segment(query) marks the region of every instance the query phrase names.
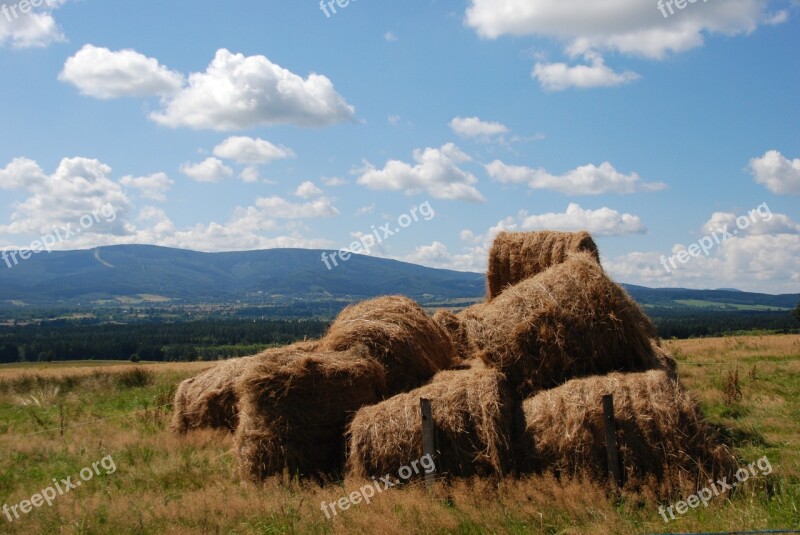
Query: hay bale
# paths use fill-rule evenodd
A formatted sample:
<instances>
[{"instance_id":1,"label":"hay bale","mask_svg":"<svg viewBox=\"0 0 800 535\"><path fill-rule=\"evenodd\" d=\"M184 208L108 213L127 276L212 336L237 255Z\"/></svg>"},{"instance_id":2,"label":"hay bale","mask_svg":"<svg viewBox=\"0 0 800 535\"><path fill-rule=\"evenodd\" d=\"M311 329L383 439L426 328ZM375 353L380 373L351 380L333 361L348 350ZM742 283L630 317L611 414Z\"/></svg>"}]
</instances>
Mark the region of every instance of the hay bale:
<instances>
[{"instance_id":1,"label":"hay bale","mask_svg":"<svg viewBox=\"0 0 800 535\"><path fill-rule=\"evenodd\" d=\"M433 316L434 321L440 325L449 335L455 349L457 359L461 361L469 360L471 356L466 328L456 314L444 309L440 309Z\"/></svg>"},{"instance_id":2,"label":"hay bale","mask_svg":"<svg viewBox=\"0 0 800 535\"><path fill-rule=\"evenodd\" d=\"M507 473L513 465L510 448L511 408L511 397L502 374L474 360L468 369L440 372L429 384L411 392L395 396L379 404L362 408L353 419L348 428L348 476L364 479L395 473L400 468L423 456L422 443L420 398L430 399L436 428L437 454L435 461L438 474L445 473L452 476L499 475Z\"/></svg>"},{"instance_id":3,"label":"hay bale","mask_svg":"<svg viewBox=\"0 0 800 535\"><path fill-rule=\"evenodd\" d=\"M674 380L678 380L677 366L677 362L674 357L663 348L659 340L655 339L651 339L651 346L656 364L655 369L659 369L664 371Z\"/></svg>"},{"instance_id":4,"label":"hay bale","mask_svg":"<svg viewBox=\"0 0 800 535\"><path fill-rule=\"evenodd\" d=\"M384 365L387 375L387 383L391 394L407 391L425 383L437 372L451 366L456 358L454 346L446 331L429 316L417 303L403 296L389 296L370 300L349 306L342 311L330 328L323 341L323 346L330 351L343 351L360 344L366 345L372 356Z\"/></svg>"},{"instance_id":5,"label":"hay bale","mask_svg":"<svg viewBox=\"0 0 800 535\"><path fill-rule=\"evenodd\" d=\"M540 232L501 232L496 238L489 253L487 277L487 301L491 301L505 289L537 274L552 266L564 262L569 254L575 252L587 252L600 265L599 250L590 234L584 231L575 233L547 231Z\"/></svg>"},{"instance_id":6,"label":"hay bale","mask_svg":"<svg viewBox=\"0 0 800 535\"><path fill-rule=\"evenodd\" d=\"M316 349L320 343L314 342L300 342L288 347L267 350L255 356L229 359L194 377L181 382L174 397L172 421L170 427L173 432L184 433L195 429L208 428L235 430L238 424L238 397L235 392L235 384L246 368L253 360L266 359L288 350L309 352Z\"/></svg>"},{"instance_id":7,"label":"hay bale","mask_svg":"<svg viewBox=\"0 0 800 535\"><path fill-rule=\"evenodd\" d=\"M652 348L646 324L650 322L638 306L621 287L609 279L590 253L572 253L567 260L507 289L491 302L470 307L461 316L473 351L488 364L505 372L523 399L542 389L557 386L572 378L590 375L600 375L614 371L641 371L660 367Z\"/></svg>"},{"instance_id":8,"label":"hay bale","mask_svg":"<svg viewBox=\"0 0 800 535\"><path fill-rule=\"evenodd\" d=\"M345 352L317 352L289 351L251 362L236 385L241 417L234 438L234 448L244 477L256 481L287 471L290 475L312 476L342 473L345 457L345 427L351 416L363 406L380 402L386 391L384 367L370 356L365 346L356 346Z\"/></svg>"},{"instance_id":9,"label":"hay bale","mask_svg":"<svg viewBox=\"0 0 800 535\"><path fill-rule=\"evenodd\" d=\"M726 447L718 443L713 432L704 422L697 403L664 370L634 374L617 374L573 380L560 387L542 392L523 402L524 428L516 445L519 465L522 470L540 473L551 472L560 477L587 478L601 482L608 481L602 397L607 394L614 395L618 447L626 489L640 490L646 487L662 497L682 489L704 485L710 479L731 474L736 464L735 458Z\"/></svg>"}]
</instances>

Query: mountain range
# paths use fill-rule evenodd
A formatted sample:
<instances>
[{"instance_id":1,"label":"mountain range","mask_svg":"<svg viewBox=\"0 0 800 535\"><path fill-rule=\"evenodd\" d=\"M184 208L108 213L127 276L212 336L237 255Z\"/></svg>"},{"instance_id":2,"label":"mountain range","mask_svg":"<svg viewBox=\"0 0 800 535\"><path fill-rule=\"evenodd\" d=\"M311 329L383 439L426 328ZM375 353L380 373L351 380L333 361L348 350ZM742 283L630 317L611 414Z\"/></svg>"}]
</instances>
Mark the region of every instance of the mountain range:
<instances>
[{"instance_id":1,"label":"mountain range","mask_svg":"<svg viewBox=\"0 0 800 535\"><path fill-rule=\"evenodd\" d=\"M430 268L393 260L356 255L335 265L323 261L323 250L277 249L243 252L207 253L145 245L119 245L86 250L43 252L14 264L9 256L0 261L0 303L6 306L87 306L100 303L153 302L186 304L209 303L241 303L260 304L286 298L311 301L340 300L355 300L390 294L403 294L423 302L440 302L452 300L480 300L485 292L485 275ZM743 292L734 289L696 290L673 288L652 289L639 286L624 285L634 298L645 307L726 310L776 311L793 309L800 300L800 294L773 295Z\"/></svg>"}]
</instances>

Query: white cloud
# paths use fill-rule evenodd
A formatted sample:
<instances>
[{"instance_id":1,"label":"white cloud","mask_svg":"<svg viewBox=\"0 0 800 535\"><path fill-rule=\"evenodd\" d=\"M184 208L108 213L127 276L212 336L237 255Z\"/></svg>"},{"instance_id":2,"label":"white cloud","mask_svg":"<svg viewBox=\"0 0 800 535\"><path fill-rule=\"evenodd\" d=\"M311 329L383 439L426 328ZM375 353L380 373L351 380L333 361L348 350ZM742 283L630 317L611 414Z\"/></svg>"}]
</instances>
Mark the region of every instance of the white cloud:
<instances>
[{"instance_id":1,"label":"white cloud","mask_svg":"<svg viewBox=\"0 0 800 535\"><path fill-rule=\"evenodd\" d=\"M9 45L17 49L46 47L51 44L66 41L65 37L54 18L53 11L65 3L65 0L48 0L41 5L30 10L26 13L22 13L18 2L14 3L10 2L2 4L2 14L0 14L0 47ZM28 8L32 7L29 3Z\"/></svg>"},{"instance_id":2,"label":"white cloud","mask_svg":"<svg viewBox=\"0 0 800 535\"><path fill-rule=\"evenodd\" d=\"M322 190L318 187L311 181L305 181L299 186L295 192L295 196L306 198L317 197L323 194Z\"/></svg>"},{"instance_id":3,"label":"white cloud","mask_svg":"<svg viewBox=\"0 0 800 535\"><path fill-rule=\"evenodd\" d=\"M400 115L392 114L387 117L387 120L390 125L395 127L399 125L401 121L401 117Z\"/></svg>"},{"instance_id":4,"label":"white cloud","mask_svg":"<svg viewBox=\"0 0 800 535\"><path fill-rule=\"evenodd\" d=\"M345 185L348 182L343 179L338 177L322 177L321 182L325 185L329 187L336 187Z\"/></svg>"},{"instance_id":5,"label":"white cloud","mask_svg":"<svg viewBox=\"0 0 800 535\"><path fill-rule=\"evenodd\" d=\"M312 73L305 79L274 63L262 55L246 57L221 48L205 72L191 74L188 79L188 86L175 96L166 100L164 109L150 114L151 119L166 126L227 131L286 124L313 127L321 127L352 120L356 111L335 90L331 81L325 76Z\"/></svg>"},{"instance_id":6,"label":"white cloud","mask_svg":"<svg viewBox=\"0 0 800 535\"><path fill-rule=\"evenodd\" d=\"M751 159L749 167L757 183L765 185L771 192L781 195L800 195L800 159L789 160L778 151L773 150L765 153L763 157Z\"/></svg>"},{"instance_id":7,"label":"white cloud","mask_svg":"<svg viewBox=\"0 0 800 535\"><path fill-rule=\"evenodd\" d=\"M243 182L249 183L253 183L257 182L261 179L261 175L258 166L249 166L244 168L241 172L239 176Z\"/></svg>"},{"instance_id":8,"label":"white cloud","mask_svg":"<svg viewBox=\"0 0 800 535\"><path fill-rule=\"evenodd\" d=\"M467 138L488 138L505 134L509 132L508 128L500 122L491 122L483 121L477 117L456 117L449 124L450 128L458 135Z\"/></svg>"},{"instance_id":9,"label":"white cloud","mask_svg":"<svg viewBox=\"0 0 800 535\"><path fill-rule=\"evenodd\" d=\"M339 212L331 203L329 199L321 197L310 202L299 204L295 204L276 196L264 198L258 198L254 205L272 218L281 219L306 219L338 216Z\"/></svg>"},{"instance_id":10,"label":"white cloud","mask_svg":"<svg viewBox=\"0 0 800 535\"><path fill-rule=\"evenodd\" d=\"M601 87L612 87L626 84L641 78L638 74L631 71L619 73L605 65L603 58L596 54L586 54L589 65L580 65L570 66L565 63L537 63L532 74L544 90L553 92L562 91L571 88L583 89Z\"/></svg>"},{"instance_id":11,"label":"white cloud","mask_svg":"<svg viewBox=\"0 0 800 535\"><path fill-rule=\"evenodd\" d=\"M357 210L355 215L358 216L370 214L374 213L374 212L376 208L376 204L374 202L373 204L359 208Z\"/></svg>"},{"instance_id":12,"label":"white cloud","mask_svg":"<svg viewBox=\"0 0 800 535\"><path fill-rule=\"evenodd\" d=\"M519 228L524 231L545 230L577 231L586 230L597 236L614 236L632 234L644 234L647 230L639 217L635 215L624 213L605 207L596 210L584 209L576 203L570 203L565 213L549 213L534 215L528 215L524 211L520 213L520 220Z\"/></svg>"},{"instance_id":13,"label":"white cloud","mask_svg":"<svg viewBox=\"0 0 800 535\"><path fill-rule=\"evenodd\" d=\"M641 178L636 172L626 175L616 170L612 164L605 162L598 166L592 164L581 166L562 175L554 175L541 168L535 169L529 167L509 165L499 160L495 160L486 166L487 172L492 179L504 184L525 184L532 189L547 189L570 195L596 195L608 193L626 194L641 191L657 191L666 188L665 184L657 182L653 183L642 182Z\"/></svg>"},{"instance_id":14,"label":"white cloud","mask_svg":"<svg viewBox=\"0 0 800 535\"><path fill-rule=\"evenodd\" d=\"M130 49L115 51L87 44L73 56L68 58L58 78L77 87L82 94L101 99L110 99L124 97L166 96L175 94L180 91L184 83L182 74L170 70L163 66L154 58L150 58Z\"/></svg>"},{"instance_id":15,"label":"white cloud","mask_svg":"<svg viewBox=\"0 0 800 535\"><path fill-rule=\"evenodd\" d=\"M284 146L277 146L267 141L260 138L254 138L243 136L234 136L228 138L218 145L213 150L213 154L219 158L232 160L240 164L250 165L267 164L275 160L291 158L295 156L292 150Z\"/></svg>"},{"instance_id":16,"label":"white cloud","mask_svg":"<svg viewBox=\"0 0 800 535\"><path fill-rule=\"evenodd\" d=\"M774 2L767 0L733 0L687 3L685 8L666 18L660 12L656 1L646 2L639 0L616 0L609 2L588 2L584 0L472 0L466 12L466 24L475 29L481 37L492 39L505 35L534 35L554 38L566 43L568 52L574 55L582 54L590 50L607 50L659 59L670 53L682 52L702 45L706 34L734 35L753 32L760 24L777 24L787 19L787 12L773 12L769 8Z\"/></svg>"},{"instance_id":17,"label":"white cloud","mask_svg":"<svg viewBox=\"0 0 800 535\"><path fill-rule=\"evenodd\" d=\"M85 158L63 158L53 174L47 175L35 161L18 157L0 171L0 187L24 191L30 194L28 198L13 204L9 224L0 225L0 233L15 234L40 234L51 233L54 227L72 226L72 230L77 230L77 225L83 216L92 217L92 212L101 212L109 205L115 215L113 221L102 218L80 232L84 235L107 234L122 236L130 233L131 229L123 220L131 208L131 203L119 184L110 178L111 168L98 160Z\"/></svg>"},{"instance_id":18,"label":"white cloud","mask_svg":"<svg viewBox=\"0 0 800 535\"><path fill-rule=\"evenodd\" d=\"M390 31L384 34L384 39L388 42L394 42L398 41L398 37L392 32Z\"/></svg>"},{"instance_id":19,"label":"white cloud","mask_svg":"<svg viewBox=\"0 0 800 535\"><path fill-rule=\"evenodd\" d=\"M174 183L165 173L161 172L147 176L137 177L130 176L126 176L120 179L120 183L125 186L135 188L141 191L143 197L156 201L162 202L166 200L166 193Z\"/></svg>"},{"instance_id":20,"label":"white cloud","mask_svg":"<svg viewBox=\"0 0 800 535\"><path fill-rule=\"evenodd\" d=\"M303 237L299 232L304 220L336 216L340 213L324 196L307 203L294 203L279 197L257 198L251 206L234 208L231 218L222 223L211 221L179 229L170 219L164 209L146 205L132 218L132 203L123 190L122 183L144 190L159 191L170 179L158 173L149 177L126 177L117 182L111 178L111 168L99 161L85 158L64 158L53 174L46 174L35 161L18 157L0 171L0 188L27 191L30 197L12 205L8 224L0 224L0 235L21 236L15 241L24 242L14 245L3 236L0 242L4 247L25 248L31 239L60 230L69 225L72 233L66 240L56 243L53 249L77 249L118 244L150 244L204 251L227 251L261 249L278 247L329 248L334 244L328 240ZM98 212L91 226L81 227L81 218Z\"/></svg>"},{"instance_id":21,"label":"white cloud","mask_svg":"<svg viewBox=\"0 0 800 535\"><path fill-rule=\"evenodd\" d=\"M186 163L180 166L180 171L198 182L217 182L233 175L233 170L218 159L213 157L210 157L203 161L198 163Z\"/></svg>"},{"instance_id":22,"label":"white cloud","mask_svg":"<svg viewBox=\"0 0 800 535\"><path fill-rule=\"evenodd\" d=\"M715 212L690 242L674 245L669 252L633 252L613 258L603 260L609 271L623 281L647 286L705 288L735 287L742 290L771 293L796 293L800 288L800 225L785 214L773 213L762 203L755 212L741 213L738 225L736 213ZM695 247L693 256L690 251L703 237L709 254Z\"/></svg>"},{"instance_id":23,"label":"white cloud","mask_svg":"<svg viewBox=\"0 0 800 535\"><path fill-rule=\"evenodd\" d=\"M410 254L400 259L410 262L432 267L479 273L485 272L490 248L497 235L502 232L532 231L546 229L571 231L588 230L596 236L607 235L639 234L646 231L639 218L630 214L622 214L608 208L602 208L598 210L584 210L580 206L571 204L563 214L551 214L531 215L521 210L517 215L504 218L480 235L468 229L464 229L458 234L464 246L457 252L452 252L443 242L435 241L431 244L418 247Z\"/></svg>"},{"instance_id":24,"label":"white cloud","mask_svg":"<svg viewBox=\"0 0 800 535\"><path fill-rule=\"evenodd\" d=\"M415 165L392 159L381 169L376 168L371 164L365 161L365 168L360 170L358 183L371 189L404 191L408 196L426 192L434 198L482 202L486 200L474 185L479 181L474 175L461 169L458 165L472 160L451 142L439 148L416 149L413 154Z\"/></svg>"}]
</instances>

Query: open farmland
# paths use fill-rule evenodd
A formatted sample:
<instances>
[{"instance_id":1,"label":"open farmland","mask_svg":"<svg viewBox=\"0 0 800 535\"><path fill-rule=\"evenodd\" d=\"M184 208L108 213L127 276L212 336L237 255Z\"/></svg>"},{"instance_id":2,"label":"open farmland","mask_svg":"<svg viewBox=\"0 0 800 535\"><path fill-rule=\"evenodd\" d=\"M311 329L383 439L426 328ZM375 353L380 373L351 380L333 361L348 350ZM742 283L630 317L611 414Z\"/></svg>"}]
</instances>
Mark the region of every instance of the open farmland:
<instances>
[{"instance_id":1,"label":"open farmland","mask_svg":"<svg viewBox=\"0 0 800 535\"><path fill-rule=\"evenodd\" d=\"M430 494L417 476L404 487L388 490L367 503L356 504L329 521L319 504L334 501L363 486L364 482L329 482L323 485L273 478L258 486L241 479L232 451L232 435L205 430L178 437L168 430L172 399L177 382L209 367L209 363L118 365L83 363L2 367L0 373L0 504L13 506L52 484L52 478L76 480L81 469L111 455L115 466L113 473L101 468L91 480L11 522L0 516L3 533L229 533L252 534L283 533L651 533L783 528L800 529L800 359L800 335L668 341L665 346L677 358L682 382L699 401L711 422L719 427L739 458L751 462L766 455L774 469L770 475L751 478L732 498L718 497L666 525L658 513L658 504L646 495L627 494L615 499L595 484L539 478L440 482ZM740 399L725 400L732 374L738 367Z\"/></svg>"}]
</instances>

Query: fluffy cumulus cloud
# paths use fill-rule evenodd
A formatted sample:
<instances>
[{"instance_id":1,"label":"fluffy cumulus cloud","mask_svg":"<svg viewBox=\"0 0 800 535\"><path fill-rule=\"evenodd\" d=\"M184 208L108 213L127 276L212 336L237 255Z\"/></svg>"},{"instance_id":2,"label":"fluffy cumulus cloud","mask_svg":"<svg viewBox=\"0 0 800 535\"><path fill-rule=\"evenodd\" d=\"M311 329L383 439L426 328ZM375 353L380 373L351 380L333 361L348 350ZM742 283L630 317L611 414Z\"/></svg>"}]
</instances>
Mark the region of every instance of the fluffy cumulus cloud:
<instances>
[{"instance_id":1,"label":"fluffy cumulus cloud","mask_svg":"<svg viewBox=\"0 0 800 535\"><path fill-rule=\"evenodd\" d=\"M166 200L166 194L174 183L166 173L160 172L145 176L140 177L124 176L119 182L124 186L139 190L144 198L156 201L162 202Z\"/></svg>"},{"instance_id":2,"label":"fluffy cumulus cloud","mask_svg":"<svg viewBox=\"0 0 800 535\"><path fill-rule=\"evenodd\" d=\"M53 249L76 249L118 244L149 244L205 251L229 251L279 247L330 248L333 244L328 240L304 237L302 233L306 221L339 216L339 212L329 199L319 196L307 202L293 202L277 196L256 198L251 205L235 207L229 219L222 222L210 221L183 228L177 227L162 208L146 205L135 211L133 202L126 194L125 188L134 189L142 193L142 197L159 200L173 182L163 172L143 177L126 176L116 181L109 166L97 160L77 157L63 159L52 174L48 174L33 160L19 157L0 169L0 189L9 190L23 199L10 206L10 216L8 222L0 222L0 244L4 248L23 249L42 236L55 236L57 229L62 239L54 240Z\"/></svg>"},{"instance_id":3,"label":"fluffy cumulus cloud","mask_svg":"<svg viewBox=\"0 0 800 535\"><path fill-rule=\"evenodd\" d=\"M260 138L254 138L243 136L233 136L228 138L214 148L213 151L214 155L220 158L232 160L240 164L250 165L267 164L275 160L291 158L295 156L292 150L282 146L277 146L267 141Z\"/></svg>"},{"instance_id":4,"label":"fluffy cumulus cloud","mask_svg":"<svg viewBox=\"0 0 800 535\"><path fill-rule=\"evenodd\" d=\"M262 126L289 125L320 127L353 120L356 112L335 89L330 79L323 75L313 73L304 78L260 55L245 56L221 48L205 71L191 74L187 77L134 50L115 51L87 45L66 61L59 78L76 86L82 94L103 99L131 96L137 97L160 96L163 108L150 114L151 120L169 127L184 127L222 131L243 130Z\"/></svg>"},{"instance_id":5,"label":"fluffy cumulus cloud","mask_svg":"<svg viewBox=\"0 0 800 535\"><path fill-rule=\"evenodd\" d=\"M101 99L110 99L124 97L140 97L173 95L180 91L184 83L183 75L160 65L158 61L130 49L115 51L87 44L73 56L68 58L59 76L59 80L75 85L82 94Z\"/></svg>"},{"instance_id":6,"label":"fluffy cumulus cloud","mask_svg":"<svg viewBox=\"0 0 800 535\"><path fill-rule=\"evenodd\" d=\"M450 123L450 128L458 135L467 138L488 138L506 134L510 131L506 126L499 122L484 121L477 117L456 117Z\"/></svg>"},{"instance_id":7,"label":"fluffy cumulus cloud","mask_svg":"<svg viewBox=\"0 0 800 535\"><path fill-rule=\"evenodd\" d=\"M233 175L233 170L217 158L210 157L201 162L195 163L186 163L180 166L181 172L198 182L218 182Z\"/></svg>"},{"instance_id":8,"label":"fluffy cumulus cloud","mask_svg":"<svg viewBox=\"0 0 800 535\"><path fill-rule=\"evenodd\" d=\"M424 192L437 199L463 200L483 203L485 199L475 186L478 181L474 175L458 167L472 159L451 142L439 148L416 149L413 154L415 165L392 159L381 170L366 161L364 169L359 170L358 183L372 189L382 190L403 191L409 195L416 195Z\"/></svg>"},{"instance_id":9,"label":"fluffy cumulus cloud","mask_svg":"<svg viewBox=\"0 0 800 535\"><path fill-rule=\"evenodd\" d=\"M551 230L574 231L587 230L594 235L603 236L634 234L644 234L647 230L639 217L635 215L624 213L605 207L596 210L584 209L578 204L570 203L565 213L549 213L533 215L529 215L524 211L520 213L520 229L525 231L544 230Z\"/></svg>"},{"instance_id":10,"label":"fluffy cumulus cloud","mask_svg":"<svg viewBox=\"0 0 800 535\"><path fill-rule=\"evenodd\" d=\"M206 71L191 74L188 79L188 85L175 95L166 100L164 109L149 115L155 121L168 127L186 127L226 131L247 129L256 127L288 124L312 127L321 127L352 120L356 112L335 89L330 79L323 75L313 73L304 78L272 62L265 56L247 56L220 49Z\"/></svg>"},{"instance_id":11,"label":"fluffy cumulus cloud","mask_svg":"<svg viewBox=\"0 0 800 535\"><path fill-rule=\"evenodd\" d=\"M683 9L678 9L675 2L664 2L633 0L616 0L609 2L588 2L584 0L472 0L466 12L466 24L474 29L482 37L492 39L505 35L534 35L554 38L564 43L571 55L582 54L590 50L611 51L657 59L702 45L707 34L735 35L752 32L761 24L775 24L786 20L788 12L774 10L775 0L733 0L683 3Z\"/></svg>"},{"instance_id":12,"label":"fluffy cumulus cloud","mask_svg":"<svg viewBox=\"0 0 800 535\"><path fill-rule=\"evenodd\" d=\"M575 204L570 204L565 213L549 213L532 215L525 211L521 211L515 216L509 216L499 221L481 234L465 228L460 232L461 246L456 250L452 250L445 244L439 241L435 241L429 245L419 246L402 260L431 267L481 273L486 270L489 251L494 240L500 232L512 232L542 230L542 229L571 231L588 230L596 236L606 236L645 233L646 229L638 216L620 213L605 207L596 210L584 209Z\"/></svg>"},{"instance_id":13,"label":"fluffy cumulus cloud","mask_svg":"<svg viewBox=\"0 0 800 535\"><path fill-rule=\"evenodd\" d=\"M617 72L607 66L602 57L596 54L586 54L587 64L571 66L565 63L537 63L532 74L545 91L557 92L572 88L583 89L602 87L613 87L629 83L641 77L633 71Z\"/></svg>"},{"instance_id":14,"label":"fluffy cumulus cloud","mask_svg":"<svg viewBox=\"0 0 800 535\"><path fill-rule=\"evenodd\" d=\"M47 174L35 161L18 157L0 171L0 188L20 191L28 197L13 204L9 224L0 224L0 233L15 235L51 233L55 227L71 226L72 230L78 230L77 226L85 216L95 221L81 230L82 235L107 234L124 237L132 232L132 228L125 223L125 215L131 211L131 203L120 185L111 178L111 167L97 160L85 158L64 158L52 174ZM110 214L102 217L94 214Z\"/></svg>"},{"instance_id":15,"label":"fluffy cumulus cloud","mask_svg":"<svg viewBox=\"0 0 800 535\"><path fill-rule=\"evenodd\" d=\"M605 266L617 278L626 282L658 287L677 287L708 288L735 287L742 290L772 293L796 293L800 287L800 225L785 214L772 213L765 203L746 213L716 212L700 227L700 232L685 243L675 245L668 251L633 252L617 257L604 259Z\"/></svg>"},{"instance_id":16,"label":"fluffy cumulus cloud","mask_svg":"<svg viewBox=\"0 0 800 535\"><path fill-rule=\"evenodd\" d=\"M302 198L309 198L321 196L323 194L322 190L318 187L311 181L305 181L299 186L295 192L295 195Z\"/></svg>"},{"instance_id":17,"label":"fluffy cumulus cloud","mask_svg":"<svg viewBox=\"0 0 800 535\"><path fill-rule=\"evenodd\" d=\"M45 47L53 43L66 41L65 36L55 20L53 12L64 4L67 0L37 0L21 6L19 2L5 2L0 5L0 47L8 46L19 49L38 47Z\"/></svg>"},{"instance_id":18,"label":"fluffy cumulus cloud","mask_svg":"<svg viewBox=\"0 0 800 535\"><path fill-rule=\"evenodd\" d=\"M751 159L749 167L757 183L765 185L773 193L781 195L800 195L800 158L791 160L775 150L766 152L762 157Z\"/></svg>"},{"instance_id":19,"label":"fluffy cumulus cloud","mask_svg":"<svg viewBox=\"0 0 800 535\"><path fill-rule=\"evenodd\" d=\"M496 181L505 184L524 184L533 189L546 189L570 195L596 195L608 193L614 193L625 194L640 191L657 191L667 187L662 183L653 183L643 182L638 174L634 172L627 175L616 170L612 164L605 162L598 166L592 164L581 166L562 175L554 175L541 168L535 169L530 167L509 165L499 160L495 160L486 166L489 176Z\"/></svg>"}]
</instances>

